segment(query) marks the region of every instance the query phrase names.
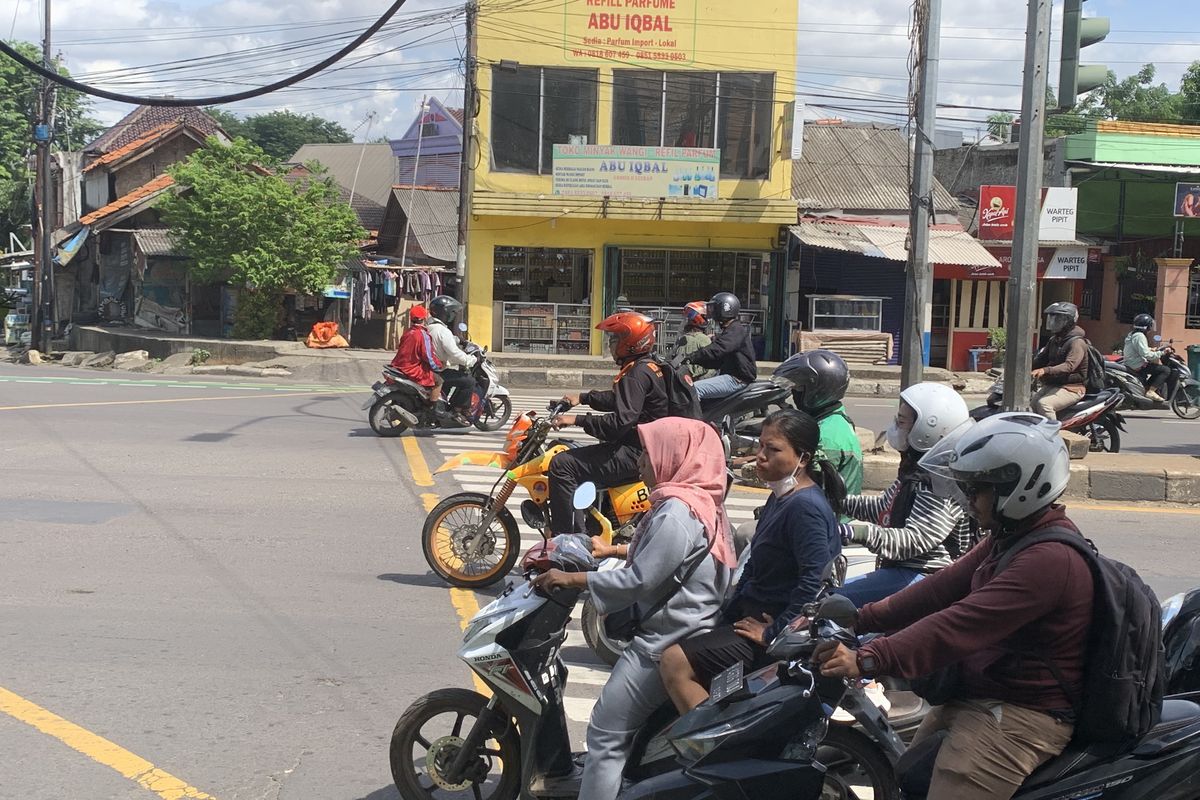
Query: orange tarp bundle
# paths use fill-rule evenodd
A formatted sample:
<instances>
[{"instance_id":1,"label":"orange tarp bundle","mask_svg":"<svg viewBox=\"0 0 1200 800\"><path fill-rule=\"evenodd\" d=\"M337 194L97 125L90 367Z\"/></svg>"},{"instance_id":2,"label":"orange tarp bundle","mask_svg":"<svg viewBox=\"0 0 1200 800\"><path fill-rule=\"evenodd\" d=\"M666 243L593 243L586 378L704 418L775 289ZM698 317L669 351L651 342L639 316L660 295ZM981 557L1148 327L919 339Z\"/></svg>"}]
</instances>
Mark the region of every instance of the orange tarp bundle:
<instances>
[{"instance_id":1,"label":"orange tarp bundle","mask_svg":"<svg viewBox=\"0 0 1200 800\"><path fill-rule=\"evenodd\" d=\"M310 348L345 348L349 347L347 340L339 334L339 324L335 321L316 322L306 340L306 345Z\"/></svg>"}]
</instances>

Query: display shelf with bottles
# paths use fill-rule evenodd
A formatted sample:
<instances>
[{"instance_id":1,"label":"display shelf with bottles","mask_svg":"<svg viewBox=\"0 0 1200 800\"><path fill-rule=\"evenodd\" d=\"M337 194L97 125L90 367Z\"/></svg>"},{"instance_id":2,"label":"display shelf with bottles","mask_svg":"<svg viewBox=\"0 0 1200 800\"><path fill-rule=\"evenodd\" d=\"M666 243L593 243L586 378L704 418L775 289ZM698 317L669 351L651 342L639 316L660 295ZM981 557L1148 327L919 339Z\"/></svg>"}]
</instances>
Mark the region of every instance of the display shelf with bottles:
<instances>
[{"instance_id":1,"label":"display shelf with bottles","mask_svg":"<svg viewBox=\"0 0 1200 800\"><path fill-rule=\"evenodd\" d=\"M560 304L556 306L557 354L575 354L584 355L590 353L591 323L591 310L589 305Z\"/></svg>"},{"instance_id":2,"label":"display shelf with bottles","mask_svg":"<svg viewBox=\"0 0 1200 800\"><path fill-rule=\"evenodd\" d=\"M506 302L503 306L503 352L527 352L552 354L555 350L555 305L548 303L520 303Z\"/></svg>"}]
</instances>

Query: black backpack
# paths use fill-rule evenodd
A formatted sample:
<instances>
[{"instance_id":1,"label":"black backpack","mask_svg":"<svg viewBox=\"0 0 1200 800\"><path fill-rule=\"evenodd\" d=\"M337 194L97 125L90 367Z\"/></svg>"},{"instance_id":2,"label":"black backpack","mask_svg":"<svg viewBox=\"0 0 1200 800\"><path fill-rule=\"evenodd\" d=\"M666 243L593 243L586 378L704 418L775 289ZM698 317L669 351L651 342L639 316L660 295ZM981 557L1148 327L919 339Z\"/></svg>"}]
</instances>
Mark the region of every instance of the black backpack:
<instances>
[{"instance_id":1,"label":"black backpack","mask_svg":"<svg viewBox=\"0 0 1200 800\"><path fill-rule=\"evenodd\" d=\"M1056 666L1047 661L1047 665L1074 704L1076 715L1074 739L1084 742L1130 743L1145 735L1160 719L1165 685L1164 654L1161 631L1161 608L1154 593L1129 566L1099 554L1093 543L1075 532L1064 528L1049 528L1023 537L1001 556L996 571L998 575L1024 547L1045 542L1057 542L1074 548L1088 563L1094 579L1093 618L1085 652L1083 685L1078 697L1073 696Z\"/></svg>"},{"instance_id":2,"label":"black backpack","mask_svg":"<svg viewBox=\"0 0 1200 800\"><path fill-rule=\"evenodd\" d=\"M650 362L651 369L659 374L663 379L667 397L668 416L692 419L701 419L700 401L694 387L691 375L680 369L676 369L666 362L654 357Z\"/></svg>"}]
</instances>

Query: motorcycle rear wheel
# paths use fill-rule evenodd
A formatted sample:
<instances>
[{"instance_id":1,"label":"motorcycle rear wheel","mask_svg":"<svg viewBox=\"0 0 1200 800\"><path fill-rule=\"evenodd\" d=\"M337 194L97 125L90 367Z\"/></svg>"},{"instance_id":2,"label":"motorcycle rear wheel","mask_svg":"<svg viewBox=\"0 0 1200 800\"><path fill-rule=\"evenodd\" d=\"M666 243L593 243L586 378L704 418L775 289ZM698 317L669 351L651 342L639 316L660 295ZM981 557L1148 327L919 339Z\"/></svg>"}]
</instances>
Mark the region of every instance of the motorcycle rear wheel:
<instances>
[{"instance_id":1,"label":"motorcycle rear wheel","mask_svg":"<svg viewBox=\"0 0 1200 800\"><path fill-rule=\"evenodd\" d=\"M389 749L389 761L394 782L403 800L414 800L459 795L490 800L515 800L519 794L521 765L520 738L515 726L509 721L502 730L493 727L490 738L484 740L468 770L473 773L468 778L452 784L439 770L449 766L474 722L483 713L488 701L476 692L459 688L447 688L434 691L420 698L406 710L394 728ZM427 730L427 725L441 717L449 726L438 724L435 730Z\"/></svg>"},{"instance_id":2,"label":"motorcycle rear wheel","mask_svg":"<svg viewBox=\"0 0 1200 800\"><path fill-rule=\"evenodd\" d=\"M422 532L422 546L425 559L432 570L451 585L461 588L482 588L501 581L512 569L520 554L520 534L516 521L507 509L501 509L485 533L479 534L475 532L490 502L488 495L474 491L453 495L440 502L427 516ZM477 535L485 536L478 553L473 557L464 552Z\"/></svg>"},{"instance_id":3,"label":"motorcycle rear wheel","mask_svg":"<svg viewBox=\"0 0 1200 800\"><path fill-rule=\"evenodd\" d=\"M1089 424L1088 435L1090 442L1089 451L1094 452L1101 452L1118 453L1120 449L1120 432L1115 421L1109 417L1103 417Z\"/></svg>"},{"instance_id":4,"label":"motorcycle rear wheel","mask_svg":"<svg viewBox=\"0 0 1200 800\"><path fill-rule=\"evenodd\" d=\"M407 426L402 419L393 415L390 410L395 402L389 397L380 398L371 406L368 416L369 423L373 431L381 437L391 438L400 436L407 430Z\"/></svg>"},{"instance_id":5,"label":"motorcycle rear wheel","mask_svg":"<svg viewBox=\"0 0 1200 800\"><path fill-rule=\"evenodd\" d=\"M832 724L818 747L816 759L827 768L825 781L820 800L848 800L864 796L863 789L868 787L874 800L900 800L901 795L892 766L882 752L865 736L852 728Z\"/></svg>"},{"instance_id":6,"label":"motorcycle rear wheel","mask_svg":"<svg viewBox=\"0 0 1200 800\"><path fill-rule=\"evenodd\" d=\"M1179 386L1171 399L1171 410L1179 417L1185 419L1195 419L1200 418L1200 386L1196 385L1189 386Z\"/></svg>"},{"instance_id":7,"label":"motorcycle rear wheel","mask_svg":"<svg viewBox=\"0 0 1200 800\"><path fill-rule=\"evenodd\" d=\"M503 395L496 395L483 400L485 407L474 424L477 429L487 432L492 432L500 429L507 424L512 413L512 407L510 397Z\"/></svg>"}]
</instances>

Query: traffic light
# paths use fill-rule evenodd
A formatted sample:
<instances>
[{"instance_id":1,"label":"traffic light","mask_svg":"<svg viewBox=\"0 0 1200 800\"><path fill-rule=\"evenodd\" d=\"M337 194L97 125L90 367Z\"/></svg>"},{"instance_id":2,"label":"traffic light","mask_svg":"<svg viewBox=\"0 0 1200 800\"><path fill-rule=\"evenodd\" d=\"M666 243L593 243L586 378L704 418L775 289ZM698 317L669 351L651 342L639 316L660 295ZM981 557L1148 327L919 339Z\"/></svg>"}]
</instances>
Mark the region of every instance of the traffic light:
<instances>
[{"instance_id":1,"label":"traffic light","mask_svg":"<svg viewBox=\"0 0 1200 800\"><path fill-rule=\"evenodd\" d=\"M1063 29L1059 86L1057 95L1059 111L1070 111L1075 105L1077 96L1093 90L1105 83L1109 69L1104 65L1083 65L1079 63L1081 49L1103 41L1110 31L1110 20L1105 17L1094 17L1084 18L1082 14L1082 3L1086 0L1064 0Z\"/></svg>"}]
</instances>

